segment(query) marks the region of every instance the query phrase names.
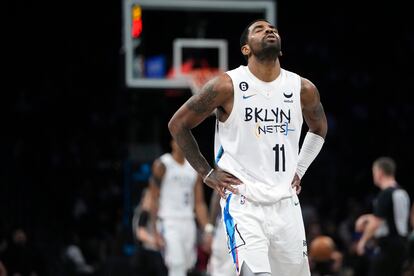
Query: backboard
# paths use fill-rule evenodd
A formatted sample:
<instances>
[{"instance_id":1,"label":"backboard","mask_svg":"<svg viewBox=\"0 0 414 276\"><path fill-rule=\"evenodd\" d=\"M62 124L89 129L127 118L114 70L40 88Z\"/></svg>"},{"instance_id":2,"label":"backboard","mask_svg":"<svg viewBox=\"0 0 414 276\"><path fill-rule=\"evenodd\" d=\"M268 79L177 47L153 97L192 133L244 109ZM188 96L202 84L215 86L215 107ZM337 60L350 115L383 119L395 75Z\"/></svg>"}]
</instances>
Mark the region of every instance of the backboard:
<instances>
[{"instance_id":1,"label":"backboard","mask_svg":"<svg viewBox=\"0 0 414 276\"><path fill-rule=\"evenodd\" d=\"M237 0L124 0L123 15L125 62L125 81L127 86L133 88L189 88L189 83L183 75L195 68L204 66L225 71L236 67L244 61L240 52L239 41L240 34L248 23L259 18L263 18L274 24L276 20L276 5L274 1L268 0L251 1Z\"/></svg>"}]
</instances>

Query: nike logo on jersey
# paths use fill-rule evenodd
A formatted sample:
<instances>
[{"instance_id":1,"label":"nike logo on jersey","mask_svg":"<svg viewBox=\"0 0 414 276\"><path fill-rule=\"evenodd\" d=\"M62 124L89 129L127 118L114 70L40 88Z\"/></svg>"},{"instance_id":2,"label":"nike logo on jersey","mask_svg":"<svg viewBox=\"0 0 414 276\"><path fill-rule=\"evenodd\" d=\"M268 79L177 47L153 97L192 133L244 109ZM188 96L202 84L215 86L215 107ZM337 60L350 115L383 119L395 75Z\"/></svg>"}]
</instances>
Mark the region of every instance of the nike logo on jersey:
<instances>
[{"instance_id":1,"label":"nike logo on jersey","mask_svg":"<svg viewBox=\"0 0 414 276\"><path fill-rule=\"evenodd\" d=\"M292 91L290 94L283 93L283 95L287 98L291 98L293 95Z\"/></svg>"},{"instance_id":2,"label":"nike logo on jersey","mask_svg":"<svg viewBox=\"0 0 414 276\"><path fill-rule=\"evenodd\" d=\"M294 202L294 204L296 207L299 203L300 202Z\"/></svg>"},{"instance_id":3,"label":"nike logo on jersey","mask_svg":"<svg viewBox=\"0 0 414 276\"><path fill-rule=\"evenodd\" d=\"M252 97L256 95L257 94L253 94L251 95L247 95L249 96L243 95L243 99L247 99Z\"/></svg>"}]
</instances>

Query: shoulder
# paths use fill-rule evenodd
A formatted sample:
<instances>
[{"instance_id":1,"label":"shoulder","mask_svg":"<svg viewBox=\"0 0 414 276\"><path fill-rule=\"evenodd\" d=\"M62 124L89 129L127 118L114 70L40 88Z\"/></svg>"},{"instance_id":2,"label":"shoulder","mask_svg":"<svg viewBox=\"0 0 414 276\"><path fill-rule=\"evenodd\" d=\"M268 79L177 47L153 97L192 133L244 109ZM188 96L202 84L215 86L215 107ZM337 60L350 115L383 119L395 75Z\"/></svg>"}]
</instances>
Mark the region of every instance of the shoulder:
<instances>
[{"instance_id":1,"label":"shoulder","mask_svg":"<svg viewBox=\"0 0 414 276\"><path fill-rule=\"evenodd\" d=\"M233 93L233 83L231 78L228 71L227 73L223 73L216 77L211 80L210 82L214 91L222 93Z\"/></svg>"},{"instance_id":2,"label":"shoulder","mask_svg":"<svg viewBox=\"0 0 414 276\"><path fill-rule=\"evenodd\" d=\"M226 73L221 73L221 74L217 76L206 82L206 83L202 88L199 94L197 94L193 97L199 98L212 97L210 96L214 95L214 97L222 95L228 93L233 93L233 86L231 77Z\"/></svg>"},{"instance_id":3,"label":"shoulder","mask_svg":"<svg viewBox=\"0 0 414 276\"><path fill-rule=\"evenodd\" d=\"M301 88L300 93L302 105L306 107L307 106L314 106L319 103L320 99L319 93L318 90L314 84L309 80L305 78L301 77Z\"/></svg>"},{"instance_id":4,"label":"shoulder","mask_svg":"<svg viewBox=\"0 0 414 276\"><path fill-rule=\"evenodd\" d=\"M287 77L292 78L299 79L301 82L302 77L296 73L288 70L284 68L281 68L281 73Z\"/></svg>"},{"instance_id":5,"label":"shoulder","mask_svg":"<svg viewBox=\"0 0 414 276\"><path fill-rule=\"evenodd\" d=\"M232 78L236 78L241 75L241 76L245 77L247 73L246 71L247 66L241 65L238 67L233 69L226 72L224 73L230 76Z\"/></svg>"},{"instance_id":6,"label":"shoulder","mask_svg":"<svg viewBox=\"0 0 414 276\"><path fill-rule=\"evenodd\" d=\"M155 163L155 161L159 162L164 163L164 164L170 162L168 161L172 160L172 157L170 153L164 153L164 154L159 157L159 158L154 161Z\"/></svg>"},{"instance_id":7,"label":"shoulder","mask_svg":"<svg viewBox=\"0 0 414 276\"><path fill-rule=\"evenodd\" d=\"M164 174L166 169L166 163L168 163L168 156L164 154L165 155L163 155L155 160L154 161L152 165L152 169L153 173L157 175Z\"/></svg>"},{"instance_id":8,"label":"shoulder","mask_svg":"<svg viewBox=\"0 0 414 276\"><path fill-rule=\"evenodd\" d=\"M301 95L305 95L317 93L318 91L315 85L309 80L305 78L301 77L300 76L301 82Z\"/></svg>"},{"instance_id":9,"label":"shoulder","mask_svg":"<svg viewBox=\"0 0 414 276\"><path fill-rule=\"evenodd\" d=\"M392 191L392 196L394 200L399 201L406 200L408 199L409 201L409 196L405 189L399 188L397 188Z\"/></svg>"},{"instance_id":10,"label":"shoulder","mask_svg":"<svg viewBox=\"0 0 414 276\"><path fill-rule=\"evenodd\" d=\"M216 107L221 106L227 102L227 101L233 97L233 83L231 77L227 73L223 73L210 80L204 85L199 94L195 96L195 100L198 100L200 104L204 107L209 106L213 104L215 108Z\"/></svg>"}]
</instances>

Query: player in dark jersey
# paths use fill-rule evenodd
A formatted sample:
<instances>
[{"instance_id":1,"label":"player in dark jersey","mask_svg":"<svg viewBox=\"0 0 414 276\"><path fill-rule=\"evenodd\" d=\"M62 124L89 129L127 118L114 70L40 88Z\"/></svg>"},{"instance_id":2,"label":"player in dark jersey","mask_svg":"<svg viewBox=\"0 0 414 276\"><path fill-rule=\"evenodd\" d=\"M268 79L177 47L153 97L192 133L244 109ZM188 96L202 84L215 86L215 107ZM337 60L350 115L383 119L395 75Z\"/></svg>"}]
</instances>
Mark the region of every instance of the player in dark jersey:
<instances>
[{"instance_id":1,"label":"player in dark jersey","mask_svg":"<svg viewBox=\"0 0 414 276\"><path fill-rule=\"evenodd\" d=\"M406 249L409 220L410 206L410 200L406 191L400 187L396 181L395 176L396 165L392 159L387 157L381 157L374 162L372 167L374 184L381 189L374 203L373 213L362 215L356 222L356 230L362 232L362 236L357 245L357 253L361 255L365 254L367 242L375 237L377 246L373 251L370 269L370 276L393 275L401 275L401 271L406 254Z\"/></svg>"}]
</instances>

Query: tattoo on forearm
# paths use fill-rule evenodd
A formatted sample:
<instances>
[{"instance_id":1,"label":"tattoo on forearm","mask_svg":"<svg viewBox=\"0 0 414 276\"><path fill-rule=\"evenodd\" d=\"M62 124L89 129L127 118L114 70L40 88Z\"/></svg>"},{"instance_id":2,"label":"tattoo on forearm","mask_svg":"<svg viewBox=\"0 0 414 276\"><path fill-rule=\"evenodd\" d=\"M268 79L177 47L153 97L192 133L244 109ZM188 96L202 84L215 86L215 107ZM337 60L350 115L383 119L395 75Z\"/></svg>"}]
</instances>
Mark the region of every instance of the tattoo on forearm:
<instances>
[{"instance_id":1,"label":"tattoo on forearm","mask_svg":"<svg viewBox=\"0 0 414 276\"><path fill-rule=\"evenodd\" d=\"M214 90L214 82L209 81L206 85L203 89L203 90L200 94L196 96L191 98L186 104L189 109L198 114L204 114L204 113L208 112L214 108L212 105L214 103L214 99L216 98L218 94L216 90Z\"/></svg>"},{"instance_id":2,"label":"tattoo on forearm","mask_svg":"<svg viewBox=\"0 0 414 276\"><path fill-rule=\"evenodd\" d=\"M208 172L210 166L206 160L203 156L200 151L197 143L195 139L190 130L186 129L182 129L175 137L177 142L180 146L188 161L193 166L195 170L201 174Z\"/></svg>"}]
</instances>

